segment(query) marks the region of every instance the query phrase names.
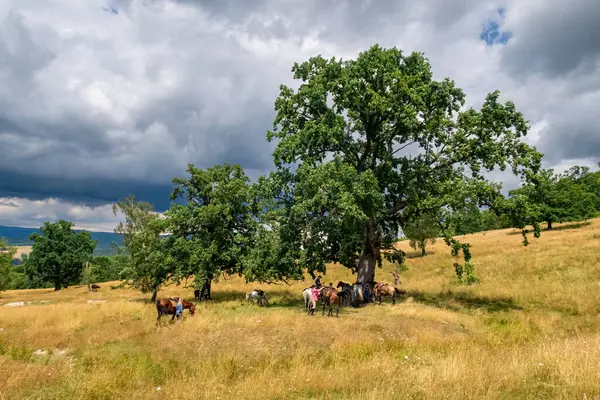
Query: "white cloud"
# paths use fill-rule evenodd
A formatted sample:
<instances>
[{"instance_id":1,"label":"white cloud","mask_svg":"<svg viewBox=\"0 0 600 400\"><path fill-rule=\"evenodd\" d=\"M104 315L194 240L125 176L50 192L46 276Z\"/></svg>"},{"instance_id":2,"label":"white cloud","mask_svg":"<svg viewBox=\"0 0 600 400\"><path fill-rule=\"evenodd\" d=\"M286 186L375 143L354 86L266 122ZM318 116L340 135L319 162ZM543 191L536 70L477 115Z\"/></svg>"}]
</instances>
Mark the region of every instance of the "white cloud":
<instances>
[{"instance_id":1,"label":"white cloud","mask_svg":"<svg viewBox=\"0 0 600 400\"><path fill-rule=\"evenodd\" d=\"M112 209L112 205L106 205L95 207L91 207L83 205L76 205L53 198L43 200L35 201L18 198L9 198L5 197L0 199L0 225L39 228L46 221L52 221L63 219L73 222L75 225L75 229L84 229L92 231L97 231L112 232L118 223L123 219L121 215L114 216Z\"/></svg>"}]
</instances>

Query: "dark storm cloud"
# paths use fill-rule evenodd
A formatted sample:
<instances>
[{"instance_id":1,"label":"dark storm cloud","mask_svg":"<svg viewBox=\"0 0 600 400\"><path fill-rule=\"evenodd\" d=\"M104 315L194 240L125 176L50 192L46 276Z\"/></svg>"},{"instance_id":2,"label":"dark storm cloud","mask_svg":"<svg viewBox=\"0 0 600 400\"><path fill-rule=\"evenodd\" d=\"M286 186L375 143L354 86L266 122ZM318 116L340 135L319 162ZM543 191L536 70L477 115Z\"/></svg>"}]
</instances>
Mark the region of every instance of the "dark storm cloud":
<instances>
[{"instance_id":1,"label":"dark storm cloud","mask_svg":"<svg viewBox=\"0 0 600 400\"><path fill-rule=\"evenodd\" d=\"M172 190L172 186L169 182L161 185L154 185L137 181L117 181L102 179L74 179L46 178L16 173L12 171L0 171L0 197L18 197L30 200L42 200L48 198L61 198L75 204L84 204L92 206L96 206L108 203L113 203L134 193L139 200L148 201L159 211L164 211L170 204L169 196Z\"/></svg>"},{"instance_id":2,"label":"dark storm cloud","mask_svg":"<svg viewBox=\"0 0 600 400\"><path fill-rule=\"evenodd\" d=\"M584 74L596 73L600 60L600 1L594 0L584 0L562 1L555 0L542 3L543 7L532 5L533 9L526 13L518 23L517 40L510 46L506 47L503 58L505 66L511 70L514 75L525 75L541 73L552 79L569 73ZM510 9L508 13L510 19Z\"/></svg>"},{"instance_id":3,"label":"dark storm cloud","mask_svg":"<svg viewBox=\"0 0 600 400\"><path fill-rule=\"evenodd\" d=\"M599 117L597 110L600 102L600 24L597 19L600 14L600 2L593 0L578 0L567 2L550 0L545 2L514 3L513 10L507 9L507 28L515 36L501 52L502 65L512 77L530 91L537 90L537 95L528 95L538 100L527 105L531 110L530 115L545 115L546 126L539 134L538 149L544 153L544 161L547 167L571 161L600 159L600 132L597 127ZM516 8L521 3L524 9Z\"/></svg>"},{"instance_id":4,"label":"dark storm cloud","mask_svg":"<svg viewBox=\"0 0 600 400\"><path fill-rule=\"evenodd\" d=\"M556 111L550 118L548 127L541 132L539 149L545 154L545 158L548 162L557 164L564 160L587 159L600 162L600 128L598 128L598 104L600 104L600 92L573 100Z\"/></svg>"},{"instance_id":5,"label":"dark storm cloud","mask_svg":"<svg viewBox=\"0 0 600 400\"><path fill-rule=\"evenodd\" d=\"M480 3L476 0L456 0L451 2L444 0L433 0L418 2L391 0L373 0L363 1L341 0L328 1L312 0L286 0L250 0L246 1L228 0L174 0L178 3L194 5L215 17L238 22L246 21L250 16L283 17L288 18L287 25L276 19L266 27L252 18L246 27L250 32L283 38L293 35L304 35L318 28L321 38L333 40L340 44L347 45L359 39L367 39L372 42L378 34L391 27L402 28L402 24L417 22L434 25L435 29L443 30L449 28Z\"/></svg>"}]
</instances>

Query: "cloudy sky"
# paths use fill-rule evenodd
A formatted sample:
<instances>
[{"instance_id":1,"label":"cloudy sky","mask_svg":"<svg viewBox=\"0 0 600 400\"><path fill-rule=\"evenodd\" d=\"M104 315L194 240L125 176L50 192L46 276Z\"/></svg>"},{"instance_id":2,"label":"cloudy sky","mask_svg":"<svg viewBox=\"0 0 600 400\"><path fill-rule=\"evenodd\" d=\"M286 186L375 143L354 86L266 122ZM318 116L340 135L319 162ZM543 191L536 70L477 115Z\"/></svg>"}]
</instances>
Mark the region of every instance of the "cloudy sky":
<instances>
[{"instance_id":1,"label":"cloudy sky","mask_svg":"<svg viewBox=\"0 0 600 400\"><path fill-rule=\"evenodd\" d=\"M290 67L315 55L354 58L373 44L423 52L431 61L436 78L450 77L468 93L468 105L479 106L488 92L499 88L504 99L512 99L533 125L528 140L545 153L545 166L562 169L574 164L594 166L600 158L600 81L600 0L497 0L348 1L330 0L0 0L0 225L38 227L46 220L66 218L82 228L111 231L117 222L111 211L111 203L132 193L163 210L167 207L172 177L183 176L188 161L204 168L220 162L240 163L252 178L270 170L273 145L266 142L266 131L272 127L273 105L280 83L292 84ZM519 184L509 176L494 174L507 188Z\"/></svg>"}]
</instances>

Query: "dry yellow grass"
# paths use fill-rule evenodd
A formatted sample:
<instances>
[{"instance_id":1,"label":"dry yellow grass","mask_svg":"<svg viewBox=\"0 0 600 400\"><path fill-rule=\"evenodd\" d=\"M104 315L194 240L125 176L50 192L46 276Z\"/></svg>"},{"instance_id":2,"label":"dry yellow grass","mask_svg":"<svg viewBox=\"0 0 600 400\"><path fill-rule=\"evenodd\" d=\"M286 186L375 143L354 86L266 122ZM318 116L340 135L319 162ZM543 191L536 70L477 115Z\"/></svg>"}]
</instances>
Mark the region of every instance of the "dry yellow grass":
<instances>
[{"instance_id":1,"label":"dry yellow grass","mask_svg":"<svg viewBox=\"0 0 600 400\"><path fill-rule=\"evenodd\" d=\"M23 254L28 255L31 253L32 247L33 246L13 246L16 250L15 254L13 256L14 259L20 259Z\"/></svg>"},{"instance_id":2,"label":"dry yellow grass","mask_svg":"<svg viewBox=\"0 0 600 400\"><path fill-rule=\"evenodd\" d=\"M381 399L386 398L443 399L599 398L598 374L600 362L600 219L586 226L545 232L526 248L520 245L520 236L509 230L469 235L480 284L470 287L455 286L451 256L443 242L437 243L426 257L408 259L409 271L403 275L401 285L409 294L402 303L341 309L339 319L317 316L309 317L303 312L300 293L307 283L263 287L270 296L271 305L264 308L244 304L244 293L255 286L234 278L214 284L214 303L200 305L194 318L186 317L181 323L155 328L156 309L143 294L128 290L111 290L105 282L98 293L88 293L85 287L73 287L57 293L47 290L3 292L1 302L32 301L24 307L2 307L0 313L0 398L21 399L200 399L204 398L283 399ZM347 271L334 266L329 269L324 281L354 280ZM170 286L159 294L193 296L190 290ZM377 279L391 281L390 266L384 266ZM107 303L87 304L88 299L104 299ZM49 351L47 355L32 355L38 349Z\"/></svg>"}]
</instances>

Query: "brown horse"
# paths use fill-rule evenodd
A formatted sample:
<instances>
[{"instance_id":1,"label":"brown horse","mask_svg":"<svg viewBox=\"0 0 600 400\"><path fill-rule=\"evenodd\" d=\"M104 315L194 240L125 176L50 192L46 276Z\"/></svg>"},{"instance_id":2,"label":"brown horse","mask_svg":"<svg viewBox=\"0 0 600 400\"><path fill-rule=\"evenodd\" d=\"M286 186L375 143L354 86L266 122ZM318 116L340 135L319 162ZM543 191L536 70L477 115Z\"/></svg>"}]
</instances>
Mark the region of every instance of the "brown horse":
<instances>
[{"instance_id":1,"label":"brown horse","mask_svg":"<svg viewBox=\"0 0 600 400\"><path fill-rule=\"evenodd\" d=\"M336 317L339 316L339 310L341 299L336 289L332 287L323 287L319 296L322 302L323 306L323 315L325 315L325 308L328 304L329 308L328 316L332 316L332 308L335 303L336 307Z\"/></svg>"},{"instance_id":2,"label":"brown horse","mask_svg":"<svg viewBox=\"0 0 600 400\"><path fill-rule=\"evenodd\" d=\"M401 295L406 293L406 292L388 284L380 282L374 285L373 292L381 305L382 300L382 296L391 296L392 304L395 304L395 299L396 295Z\"/></svg>"},{"instance_id":3,"label":"brown horse","mask_svg":"<svg viewBox=\"0 0 600 400\"><path fill-rule=\"evenodd\" d=\"M156 301L156 306L158 314L157 319L157 325L161 324L160 323L160 318L164 315L173 315L171 321L173 321L176 315L176 306L172 303L177 301L170 298L168 299L160 299ZM183 309L189 309L191 317L195 315L195 310L196 306L195 303L183 300Z\"/></svg>"}]
</instances>

